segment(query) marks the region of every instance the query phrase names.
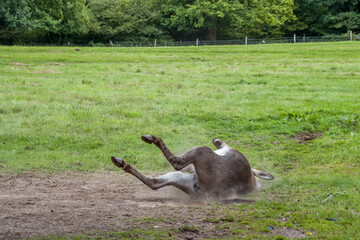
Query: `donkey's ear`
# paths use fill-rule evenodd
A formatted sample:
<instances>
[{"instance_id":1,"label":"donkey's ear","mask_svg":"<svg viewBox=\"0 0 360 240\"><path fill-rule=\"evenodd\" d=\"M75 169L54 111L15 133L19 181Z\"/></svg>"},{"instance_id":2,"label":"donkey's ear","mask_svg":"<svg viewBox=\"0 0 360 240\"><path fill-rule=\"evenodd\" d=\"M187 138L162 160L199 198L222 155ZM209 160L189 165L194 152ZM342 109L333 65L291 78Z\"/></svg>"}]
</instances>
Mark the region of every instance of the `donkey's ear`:
<instances>
[{"instance_id":1,"label":"donkey's ear","mask_svg":"<svg viewBox=\"0 0 360 240\"><path fill-rule=\"evenodd\" d=\"M271 174L260 170L255 169L251 169L253 173L256 177L258 177L262 179L269 180L273 180L274 178Z\"/></svg>"}]
</instances>

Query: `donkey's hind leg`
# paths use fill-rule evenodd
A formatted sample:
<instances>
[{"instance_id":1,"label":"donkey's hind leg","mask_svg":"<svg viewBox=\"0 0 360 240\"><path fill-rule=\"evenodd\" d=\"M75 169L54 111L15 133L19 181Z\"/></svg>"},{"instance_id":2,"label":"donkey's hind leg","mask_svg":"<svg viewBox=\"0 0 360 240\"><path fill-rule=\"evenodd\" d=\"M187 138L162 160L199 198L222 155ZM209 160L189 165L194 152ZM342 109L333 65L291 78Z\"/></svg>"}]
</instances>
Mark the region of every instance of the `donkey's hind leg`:
<instances>
[{"instance_id":1,"label":"donkey's hind leg","mask_svg":"<svg viewBox=\"0 0 360 240\"><path fill-rule=\"evenodd\" d=\"M150 188L154 190L161 188L165 186L173 186L192 196L196 195L196 191L195 187L196 183L196 178L194 174L185 174L181 172L175 171L177 172L171 172L156 178L147 177L139 172L129 164L123 160L119 158L115 157L111 157L112 162L117 166L127 172L131 174L137 178Z\"/></svg>"}]
</instances>

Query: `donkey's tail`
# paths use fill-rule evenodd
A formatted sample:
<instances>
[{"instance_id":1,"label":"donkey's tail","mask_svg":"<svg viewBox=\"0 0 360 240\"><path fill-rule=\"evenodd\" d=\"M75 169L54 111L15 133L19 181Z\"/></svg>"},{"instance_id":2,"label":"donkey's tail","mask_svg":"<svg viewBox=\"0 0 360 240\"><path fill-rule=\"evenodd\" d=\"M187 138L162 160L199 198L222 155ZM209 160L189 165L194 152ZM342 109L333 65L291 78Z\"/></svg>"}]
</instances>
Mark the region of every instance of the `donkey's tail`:
<instances>
[{"instance_id":1,"label":"donkey's tail","mask_svg":"<svg viewBox=\"0 0 360 240\"><path fill-rule=\"evenodd\" d=\"M253 173L256 177L258 177L262 179L269 180L273 180L274 178L275 177L271 175L271 174L264 171L255 169L251 169Z\"/></svg>"}]
</instances>

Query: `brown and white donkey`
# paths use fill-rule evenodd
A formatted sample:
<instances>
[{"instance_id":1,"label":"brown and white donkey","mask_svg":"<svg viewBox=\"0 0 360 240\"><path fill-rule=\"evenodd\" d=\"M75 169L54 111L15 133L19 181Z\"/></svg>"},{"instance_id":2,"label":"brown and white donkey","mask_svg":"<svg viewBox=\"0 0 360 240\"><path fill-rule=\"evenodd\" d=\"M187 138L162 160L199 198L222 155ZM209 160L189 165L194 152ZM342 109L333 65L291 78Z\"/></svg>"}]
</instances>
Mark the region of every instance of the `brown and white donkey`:
<instances>
[{"instance_id":1,"label":"brown and white donkey","mask_svg":"<svg viewBox=\"0 0 360 240\"><path fill-rule=\"evenodd\" d=\"M111 157L112 162L117 166L126 172L132 174L152 189L155 190L169 185L178 188L189 195L193 197L222 199L234 194L244 194L260 188L260 183L255 177L261 178L267 180L271 180L275 178L269 173L251 168L249 163L245 156L235 149L231 148L224 142L215 138L212 142L217 149L214 152L210 147L204 146L196 147L180 156L175 156L167 147L161 138L151 135L145 135L140 138L147 143L156 145L163 153L166 158L176 171L154 178L146 177L122 159L115 157Z\"/></svg>"}]
</instances>

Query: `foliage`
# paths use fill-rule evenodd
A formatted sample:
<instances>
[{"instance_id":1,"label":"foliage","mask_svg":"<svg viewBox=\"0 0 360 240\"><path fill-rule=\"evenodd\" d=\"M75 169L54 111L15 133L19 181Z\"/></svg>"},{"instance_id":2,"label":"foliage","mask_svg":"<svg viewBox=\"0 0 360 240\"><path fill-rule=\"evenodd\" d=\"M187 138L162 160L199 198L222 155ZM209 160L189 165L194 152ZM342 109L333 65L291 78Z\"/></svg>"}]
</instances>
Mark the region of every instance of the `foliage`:
<instances>
[{"instance_id":1,"label":"foliage","mask_svg":"<svg viewBox=\"0 0 360 240\"><path fill-rule=\"evenodd\" d=\"M108 40L119 40L123 41L134 40L140 40L145 41L149 39L160 38L165 38L166 36L160 28L158 23L161 16L160 11L153 3L153 1L143 0L124 0L120 1L114 0L90 0L88 6L90 10L93 20L97 26L91 33L100 39L102 37Z\"/></svg>"},{"instance_id":2,"label":"foliage","mask_svg":"<svg viewBox=\"0 0 360 240\"><path fill-rule=\"evenodd\" d=\"M55 43L62 44L70 42L78 43L120 41L180 40L194 40L195 38L216 40L221 39L233 39L247 37L277 37L289 33L319 34L342 33L351 30L355 32L360 30L360 5L357 0L329 0L325 1L305 0L243 0L239 1L225 0L53 0L0 0L0 43L7 44L38 43Z\"/></svg>"},{"instance_id":3,"label":"foliage","mask_svg":"<svg viewBox=\"0 0 360 240\"><path fill-rule=\"evenodd\" d=\"M9 43L11 44L24 42L39 41L52 42L61 41L61 37L67 39L76 36L78 37L88 32L86 25L88 20L88 17L85 6L85 0L20 0L10 1L0 0L0 40L2 39L3 43Z\"/></svg>"},{"instance_id":4,"label":"foliage","mask_svg":"<svg viewBox=\"0 0 360 240\"><path fill-rule=\"evenodd\" d=\"M293 18L292 11L293 0L271 1L262 0L258 1L242 1L220 0L201 0L187 1L171 0L162 5L165 18L164 25L180 32L182 37L186 37L189 34L195 34L206 38L214 40L218 38L230 38L243 37L248 35L257 36L272 35L277 34L277 30L286 22ZM199 28L199 32L194 30Z\"/></svg>"},{"instance_id":5,"label":"foliage","mask_svg":"<svg viewBox=\"0 0 360 240\"><path fill-rule=\"evenodd\" d=\"M285 23L291 21L296 17L293 14L293 0L278 0L274 1L261 0L257 1L244 1L248 3L248 8L255 12L256 19L253 26L248 26L251 28L247 30L250 36L259 36L266 37L273 36L277 36L282 35L281 28Z\"/></svg>"},{"instance_id":6,"label":"foliage","mask_svg":"<svg viewBox=\"0 0 360 240\"><path fill-rule=\"evenodd\" d=\"M309 0L295 0L294 12L297 17L297 19L286 25L286 29L291 32L295 31L302 34L316 34L320 35L329 34L337 34L346 32L351 30L355 32L360 30L360 5L358 0L327 0L323 1Z\"/></svg>"},{"instance_id":7,"label":"foliage","mask_svg":"<svg viewBox=\"0 0 360 240\"><path fill-rule=\"evenodd\" d=\"M312 114L307 113L303 114L295 113L288 113L286 117L286 120L294 120L298 122L313 121L317 120L319 118L317 117Z\"/></svg>"},{"instance_id":8,"label":"foliage","mask_svg":"<svg viewBox=\"0 0 360 240\"><path fill-rule=\"evenodd\" d=\"M45 31L46 33L66 36L71 35L80 35L88 32L86 26L88 19L87 13L85 7L85 0L33 0L33 7L37 10L33 13L36 15L36 19L40 24L39 30Z\"/></svg>"},{"instance_id":9,"label":"foliage","mask_svg":"<svg viewBox=\"0 0 360 240\"><path fill-rule=\"evenodd\" d=\"M36 26L36 25L32 18L31 8L27 0L16 0L10 1L0 0L0 42L7 43L11 43L23 41L28 38L27 34L22 33L27 33L33 30Z\"/></svg>"},{"instance_id":10,"label":"foliage","mask_svg":"<svg viewBox=\"0 0 360 240\"><path fill-rule=\"evenodd\" d=\"M343 124L344 125L357 125L358 123L359 115L357 114L352 115L350 118L344 117L342 117L338 119L339 123Z\"/></svg>"},{"instance_id":11,"label":"foliage","mask_svg":"<svg viewBox=\"0 0 360 240\"><path fill-rule=\"evenodd\" d=\"M34 29L34 24L31 19L31 10L29 5L26 0L16 0L10 1L0 0L0 28L9 31L28 31Z\"/></svg>"}]
</instances>

